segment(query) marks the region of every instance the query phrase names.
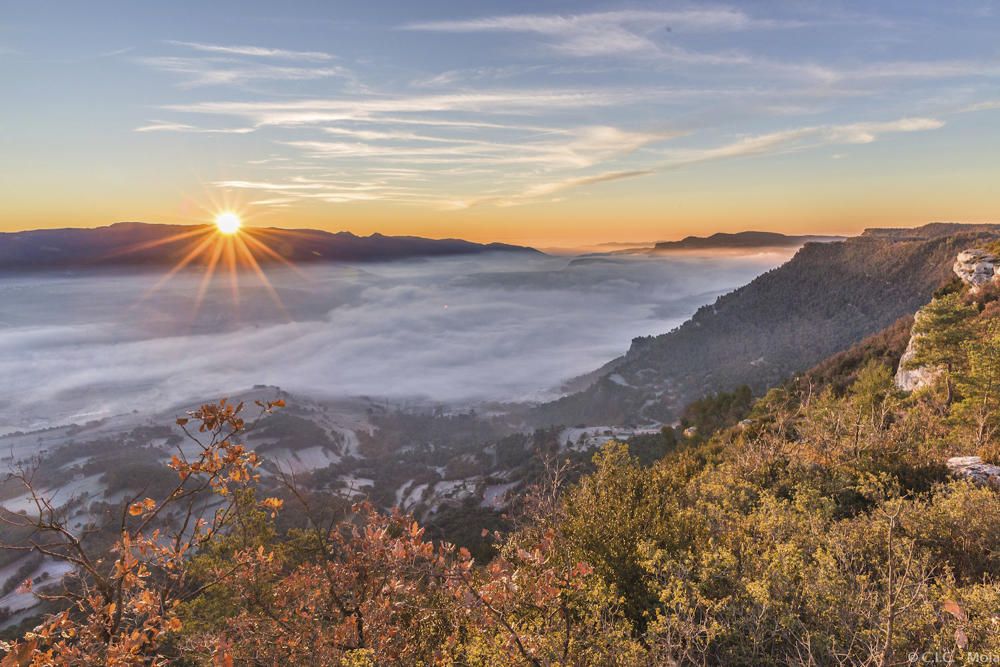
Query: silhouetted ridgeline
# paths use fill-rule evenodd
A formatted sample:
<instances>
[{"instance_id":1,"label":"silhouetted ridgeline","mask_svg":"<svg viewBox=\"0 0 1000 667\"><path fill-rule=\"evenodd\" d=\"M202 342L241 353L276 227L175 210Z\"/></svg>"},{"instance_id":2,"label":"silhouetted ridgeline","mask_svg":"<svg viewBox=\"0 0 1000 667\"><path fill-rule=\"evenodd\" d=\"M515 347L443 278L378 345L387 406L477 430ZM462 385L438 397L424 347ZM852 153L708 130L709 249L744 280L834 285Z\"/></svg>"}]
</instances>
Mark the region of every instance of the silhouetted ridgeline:
<instances>
[{"instance_id":1,"label":"silhouetted ridgeline","mask_svg":"<svg viewBox=\"0 0 1000 667\"><path fill-rule=\"evenodd\" d=\"M779 383L910 314L929 301L934 290L951 278L951 267L957 252L986 240L1000 238L1000 226L934 223L915 229L876 229L838 243L808 243L788 262L702 308L688 322L666 334L636 338L627 354L604 367L602 376L587 389L538 408L534 417L539 423L554 422L624 423L647 419L674 420L685 404L705 394L746 384L759 391Z\"/></svg>"},{"instance_id":2,"label":"silhouetted ridgeline","mask_svg":"<svg viewBox=\"0 0 1000 667\"><path fill-rule=\"evenodd\" d=\"M663 241L655 244L654 251L659 252L698 250L714 250L786 247L793 247L802 245L809 242L826 242L840 240L844 237L805 235L789 235L773 232L746 231L737 233L716 233L706 237L690 236L678 241Z\"/></svg>"},{"instance_id":3,"label":"silhouetted ridgeline","mask_svg":"<svg viewBox=\"0 0 1000 667\"><path fill-rule=\"evenodd\" d=\"M37 230L0 234L0 269L48 269L123 266L127 267L173 265L182 259L203 237L198 234L200 227L206 234L214 232L214 226L148 224L135 222L123 222L104 227L89 229L74 228ZM280 230L272 228L250 228L243 231L285 260L297 263L338 261L359 262L498 252L539 252L531 248L498 243L482 244L456 239L429 239L420 237L371 235L363 238L348 232L331 233L318 230ZM261 264L278 262L277 257L261 250L256 244L248 241L247 246ZM194 263L207 261L212 253L204 252Z\"/></svg>"}]
</instances>

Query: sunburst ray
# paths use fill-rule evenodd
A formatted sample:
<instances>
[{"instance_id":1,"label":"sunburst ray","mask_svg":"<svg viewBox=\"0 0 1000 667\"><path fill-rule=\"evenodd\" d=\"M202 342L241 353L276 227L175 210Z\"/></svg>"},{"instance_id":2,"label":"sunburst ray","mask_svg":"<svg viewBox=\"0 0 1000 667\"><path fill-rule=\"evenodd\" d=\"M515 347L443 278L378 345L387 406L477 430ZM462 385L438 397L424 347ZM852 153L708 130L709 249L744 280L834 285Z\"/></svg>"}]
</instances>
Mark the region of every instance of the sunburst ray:
<instances>
[{"instance_id":1,"label":"sunburst ray","mask_svg":"<svg viewBox=\"0 0 1000 667\"><path fill-rule=\"evenodd\" d=\"M210 233L213 231L211 226L206 225L204 226L199 226L193 230L182 232L160 239L134 244L105 255L102 259L109 259L154 248L161 246L178 242L182 240Z\"/></svg>"},{"instance_id":2,"label":"sunburst ray","mask_svg":"<svg viewBox=\"0 0 1000 667\"><path fill-rule=\"evenodd\" d=\"M294 271L300 278L306 278L305 274L292 262L275 251L264 243L254 237L254 234L262 230L254 230L253 234L248 232L240 236L251 244L255 248L259 250L271 258L283 264Z\"/></svg>"},{"instance_id":3,"label":"sunburst ray","mask_svg":"<svg viewBox=\"0 0 1000 667\"><path fill-rule=\"evenodd\" d=\"M152 287L143 295L143 300L165 284L195 259L215 240L215 236L208 236L191 250L176 264Z\"/></svg>"},{"instance_id":4,"label":"sunburst ray","mask_svg":"<svg viewBox=\"0 0 1000 667\"><path fill-rule=\"evenodd\" d=\"M234 240L237 248L243 260L246 264L257 276L260 282L276 305L286 316L290 318L279 295L259 264L251 251L247 246L242 236L236 236Z\"/></svg>"},{"instance_id":5,"label":"sunburst ray","mask_svg":"<svg viewBox=\"0 0 1000 667\"><path fill-rule=\"evenodd\" d=\"M194 314L196 317L215 271L217 265L221 256L223 246L220 239L216 239L215 244L212 250L212 254L205 268L201 283L200 283L194 306Z\"/></svg>"}]
</instances>

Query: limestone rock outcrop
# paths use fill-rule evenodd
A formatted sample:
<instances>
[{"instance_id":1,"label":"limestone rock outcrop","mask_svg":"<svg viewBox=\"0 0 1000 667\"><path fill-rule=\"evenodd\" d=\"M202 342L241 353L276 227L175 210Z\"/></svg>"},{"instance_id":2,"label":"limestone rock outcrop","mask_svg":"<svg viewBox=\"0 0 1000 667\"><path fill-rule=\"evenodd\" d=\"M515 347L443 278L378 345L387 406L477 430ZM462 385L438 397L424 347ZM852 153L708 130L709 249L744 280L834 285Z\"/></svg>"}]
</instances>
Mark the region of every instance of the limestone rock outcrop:
<instances>
[{"instance_id":1,"label":"limestone rock outcrop","mask_svg":"<svg viewBox=\"0 0 1000 667\"><path fill-rule=\"evenodd\" d=\"M941 373L941 369L932 367L924 366L912 368L907 368L909 362L916 355L916 340L920 337L912 335L901 358L894 380L897 387L904 391L913 391L930 386Z\"/></svg>"},{"instance_id":2,"label":"limestone rock outcrop","mask_svg":"<svg viewBox=\"0 0 1000 667\"><path fill-rule=\"evenodd\" d=\"M959 253L953 266L954 273L965 283L974 289L1000 278L997 266L1000 262L1000 258L984 249L972 248Z\"/></svg>"},{"instance_id":3,"label":"limestone rock outcrop","mask_svg":"<svg viewBox=\"0 0 1000 667\"><path fill-rule=\"evenodd\" d=\"M980 457L976 456L951 457L946 464L950 472L955 476L969 479L977 484L1000 489L1000 466L984 463Z\"/></svg>"}]
</instances>

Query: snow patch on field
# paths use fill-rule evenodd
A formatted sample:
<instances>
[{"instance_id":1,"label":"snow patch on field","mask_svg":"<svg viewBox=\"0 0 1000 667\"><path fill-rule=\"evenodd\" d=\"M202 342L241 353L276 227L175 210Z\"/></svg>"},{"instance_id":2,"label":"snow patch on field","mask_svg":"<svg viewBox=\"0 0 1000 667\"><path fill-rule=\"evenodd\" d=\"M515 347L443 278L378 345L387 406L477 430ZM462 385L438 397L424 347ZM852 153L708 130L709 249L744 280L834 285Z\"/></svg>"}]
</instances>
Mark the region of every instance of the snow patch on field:
<instances>
[{"instance_id":1,"label":"snow patch on field","mask_svg":"<svg viewBox=\"0 0 1000 667\"><path fill-rule=\"evenodd\" d=\"M481 506L496 509L504 506L504 502L508 492L519 485L519 481L502 484L487 485L483 492L483 498Z\"/></svg>"},{"instance_id":2,"label":"snow patch on field","mask_svg":"<svg viewBox=\"0 0 1000 667\"><path fill-rule=\"evenodd\" d=\"M374 480L370 478L366 478L348 474L340 475L338 479L342 482L345 488L350 490L359 491L365 488L369 488L374 486Z\"/></svg>"},{"instance_id":3,"label":"snow patch on field","mask_svg":"<svg viewBox=\"0 0 1000 667\"><path fill-rule=\"evenodd\" d=\"M403 509L411 509L421 501L424 493L429 486L426 482L412 487L401 501L399 506Z\"/></svg>"},{"instance_id":4,"label":"snow patch on field","mask_svg":"<svg viewBox=\"0 0 1000 667\"><path fill-rule=\"evenodd\" d=\"M29 577L35 583L36 587L41 588L60 582L64 576L74 569L72 565L65 562L47 559L33 571ZM12 613L30 608L39 603L38 598L30 591L24 589L20 587L0 598L0 608L7 607Z\"/></svg>"},{"instance_id":5,"label":"snow patch on field","mask_svg":"<svg viewBox=\"0 0 1000 667\"><path fill-rule=\"evenodd\" d=\"M566 428L561 431L558 442L571 450L582 451L593 448L598 448L613 440L625 442L638 435L650 435L659 433L661 428L659 425L636 428L627 428L607 426L597 426Z\"/></svg>"},{"instance_id":6,"label":"snow patch on field","mask_svg":"<svg viewBox=\"0 0 1000 667\"><path fill-rule=\"evenodd\" d=\"M266 452L263 456L278 465L280 469L294 473L298 473L325 468L332 464L340 461L341 457L335 452L321 446L315 446L294 451L287 448L282 448Z\"/></svg>"},{"instance_id":7,"label":"snow patch on field","mask_svg":"<svg viewBox=\"0 0 1000 667\"><path fill-rule=\"evenodd\" d=\"M101 496L104 490L103 484L100 482L101 474L92 475L69 481L59 487L43 489L38 492L38 497L47 499L56 507L63 506L73 499L86 496L95 498ZM30 493L26 492L14 498L0 502L0 506L12 513L24 512L29 514L39 511Z\"/></svg>"}]
</instances>

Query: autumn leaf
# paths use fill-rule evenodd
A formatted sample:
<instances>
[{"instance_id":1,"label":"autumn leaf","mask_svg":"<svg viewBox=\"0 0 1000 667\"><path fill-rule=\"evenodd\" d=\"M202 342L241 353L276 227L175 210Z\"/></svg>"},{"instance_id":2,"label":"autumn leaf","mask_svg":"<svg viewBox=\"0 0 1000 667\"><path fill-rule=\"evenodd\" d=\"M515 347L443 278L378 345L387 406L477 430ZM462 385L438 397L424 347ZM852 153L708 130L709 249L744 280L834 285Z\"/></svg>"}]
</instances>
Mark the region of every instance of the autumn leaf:
<instances>
[{"instance_id":1,"label":"autumn leaf","mask_svg":"<svg viewBox=\"0 0 1000 667\"><path fill-rule=\"evenodd\" d=\"M284 501L281 499L273 497L268 497L261 502L261 506L271 512L271 516L274 517L278 511L283 507Z\"/></svg>"},{"instance_id":2,"label":"autumn leaf","mask_svg":"<svg viewBox=\"0 0 1000 667\"><path fill-rule=\"evenodd\" d=\"M942 610L950 614L958 620L963 622L967 620L967 615L958 602L948 599L942 605Z\"/></svg>"}]
</instances>

